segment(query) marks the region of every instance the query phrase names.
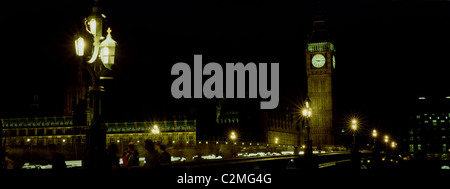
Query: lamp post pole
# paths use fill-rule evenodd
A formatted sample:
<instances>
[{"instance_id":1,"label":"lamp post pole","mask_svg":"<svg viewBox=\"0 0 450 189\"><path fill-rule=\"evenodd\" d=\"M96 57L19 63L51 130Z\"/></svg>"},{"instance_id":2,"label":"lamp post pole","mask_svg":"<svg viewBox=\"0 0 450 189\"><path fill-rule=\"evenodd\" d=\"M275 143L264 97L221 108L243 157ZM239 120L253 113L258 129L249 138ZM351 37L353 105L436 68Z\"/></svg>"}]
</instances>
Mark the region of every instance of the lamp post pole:
<instances>
[{"instance_id":1,"label":"lamp post pole","mask_svg":"<svg viewBox=\"0 0 450 189\"><path fill-rule=\"evenodd\" d=\"M312 142L310 138L310 117L307 117L307 121L306 119L307 125L306 127L307 131L307 145L306 152L305 154L309 156L310 155L312 155Z\"/></svg>"},{"instance_id":2,"label":"lamp post pole","mask_svg":"<svg viewBox=\"0 0 450 189\"><path fill-rule=\"evenodd\" d=\"M101 96L104 91L102 85L101 87L98 83L100 79L96 77L97 82L93 82L93 85L89 89L93 103L93 115L90 130L89 128L88 144L89 158L88 163L88 167L93 168L101 168L105 166L106 144L106 125L102 122L100 117L101 113L100 105L101 101Z\"/></svg>"},{"instance_id":3,"label":"lamp post pole","mask_svg":"<svg viewBox=\"0 0 450 189\"><path fill-rule=\"evenodd\" d=\"M97 169L106 168L106 131L107 129L101 118L101 96L104 91L103 86L100 85L101 76L105 75L111 68L114 63L115 51L117 44L112 38L110 28L108 28L106 39L102 35L103 26L102 28L103 19L107 17L100 13L100 9L98 6L98 0L96 0L95 6L92 9L92 13L85 21L86 30L90 35L88 36L93 38L93 44L91 56L88 61L84 61L84 55L85 43L83 37L78 37L75 41L76 53L80 58L81 61L80 66L88 71L92 81L92 84L89 88L89 92L91 96L92 104L92 118L90 126L87 133L87 159L85 159L88 168Z\"/></svg>"}]
</instances>

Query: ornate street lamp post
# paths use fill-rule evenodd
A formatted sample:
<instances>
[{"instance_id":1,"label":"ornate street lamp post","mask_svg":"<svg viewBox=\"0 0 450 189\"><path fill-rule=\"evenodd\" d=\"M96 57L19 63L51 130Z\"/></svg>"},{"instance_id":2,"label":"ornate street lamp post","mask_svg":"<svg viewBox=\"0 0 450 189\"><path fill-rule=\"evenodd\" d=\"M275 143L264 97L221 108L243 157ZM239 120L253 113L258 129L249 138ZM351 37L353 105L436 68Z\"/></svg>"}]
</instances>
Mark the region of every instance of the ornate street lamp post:
<instances>
[{"instance_id":1,"label":"ornate street lamp post","mask_svg":"<svg viewBox=\"0 0 450 189\"><path fill-rule=\"evenodd\" d=\"M236 135L234 131L232 131L230 135L230 139L234 142L236 139L237 138Z\"/></svg>"},{"instance_id":2,"label":"ornate street lamp post","mask_svg":"<svg viewBox=\"0 0 450 189\"><path fill-rule=\"evenodd\" d=\"M360 169L361 163L361 157L356 146L356 135L358 128L358 120L354 119L352 119L351 122L351 127L353 139L352 144L351 154L352 160L352 168L356 169Z\"/></svg>"},{"instance_id":3,"label":"ornate street lamp post","mask_svg":"<svg viewBox=\"0 0 450 189\"><path fill-rule=\"evenodd\" d=\"M375 152L376 146L376 140L378 133L377 135L377 131L378 130L374 129L373 128L372 135L374 139L373 146L373 152Z\"/></svg>"},{"instance_id":4,"label":"ornate street lamp post","mask_svg":"<svg viewBox=\"0 0 450 189\"><path fill-rule=\"evenodd\" d=\"M389 136L387 135L385 135L384 137L384 141L386 144L386 148L385 153L387 156L388 144L389 140Z\"/></svg>"},{"instance_id":5,"label":"ornate street lamp post","mask_svg":"<svg viewBox=\"0 0 450 189\"><path fill-rule=\"evenodd\" d=\"M312 142L310 138L310 121L312 112L311 103L308 97L307 97L304 108L302 111L302 116L306 118L305 121L307 133L306 148L305 155L309 156L312 155Z\"/></svg>"},{"instance_id":6,"label":"ornate street lamp post","mask_svg":"<svg viewBox=\"0 0 450 189\"><path fill-rule=\"evenodd\" d=\"M108 28L106 38L102 37L103 25L103 19L107 17L100 13L100 9L98 6L98 1L96 1L95 5L92 9L92 13L85 21L86 30L90 35L85 37L93 37L92 52L88 61L85 62L84 57L86 56L85 47L89 44L86 44L84 39L80 36L75 39L75 47L76 53L80 58L80 66L88 71L92 81L92 86L89 87L89 93L91 94L91 98L93 102L93 113L91 123L87 135L87 159L85 160L89 168L103 168L105 161L106 137L106 127L100 119L100 95L104 90L100 83L101 77L105 75L111 68L114 63L115 51L117 44L112 38L110 28Z\"/></svg>"},{"instance_id":7,"label":"ornate street lamp post","mask_svg":"<svg viewBox=\"0 0 450 189\"><path fill-rule=\"evenodd\" d=\"M356 132L358 128L357 124L357 120L356 119L352 119L351 123L351 127L353 134L352 150L352 152L357 152L358 150L356 148Z\"/></svg>"},{"instance_id":8,"label":"ornate street lamp post","mask_svg":"<svg viewBox=\"0 0 450 189\"><path fill-rule=\"evenodd\" d=\"M157 136L160 132L160 130L158 126L156 125L155 124L151 130L152 135L153 133L154 141L157 141Z\"/></svg>"}]
</instances>

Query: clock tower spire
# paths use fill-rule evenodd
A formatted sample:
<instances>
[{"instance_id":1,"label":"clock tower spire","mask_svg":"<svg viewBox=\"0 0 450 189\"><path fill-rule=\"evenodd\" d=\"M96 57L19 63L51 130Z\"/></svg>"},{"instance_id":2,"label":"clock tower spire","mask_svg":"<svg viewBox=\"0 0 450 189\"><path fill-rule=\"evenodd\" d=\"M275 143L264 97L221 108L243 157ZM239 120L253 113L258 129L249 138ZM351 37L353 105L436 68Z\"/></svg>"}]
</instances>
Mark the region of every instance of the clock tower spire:
<instances>
[{"instance_id":1,"label":"clock tower spire","mask_svg":"<svg viewBox=\"0 0 450 189\"><path fill-rule=\"evenodd\" d=\"M334 145L333 122L333 86L332 88L335 63L335 48L331 40L329 32L327 29L326 21L322 7L320 6L320 2L314 2L314 12L312 24L312 31L308 37L305 51L306 57L307 92L307 96L310 98L313 115L310 120L311 134L311 138L313 146Z\"/></svg>"}]
</instances>

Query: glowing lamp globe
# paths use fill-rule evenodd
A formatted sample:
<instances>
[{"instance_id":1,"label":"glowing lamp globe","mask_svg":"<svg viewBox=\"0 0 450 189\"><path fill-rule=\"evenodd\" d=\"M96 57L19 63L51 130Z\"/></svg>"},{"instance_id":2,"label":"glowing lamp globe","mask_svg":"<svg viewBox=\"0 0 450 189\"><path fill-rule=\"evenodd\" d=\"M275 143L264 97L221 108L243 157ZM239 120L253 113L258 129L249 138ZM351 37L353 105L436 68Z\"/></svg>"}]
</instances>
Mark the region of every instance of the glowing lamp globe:
<instances>
[{"instance_id":1,"label":"glowing lamp globe","mask_svg":"<svg viewBox=\"0 0 450 189\"><path fill-rule=\"evenodd\" d=\"M79 38L75 40L75 48L77 56L83 56L84 54L84 50L85 46L84 39L81 37L79 37Z\"/></svg>"},{"instance_id":2,"label":"glowing lamp globe","mask_svg":"<svg viewBox=\"0 0 450 189\"><path fill-rule=\"evenodd\" d=\"M100 14L100 8L96 6L95 5L92 9L92 14L87 18L86 23L85 22L87 28L86 28L88 32L92 34L94 37L101 36L102 36L102 26L103 20L102 22L102 17Z\"/></svg>"}]
</instances>

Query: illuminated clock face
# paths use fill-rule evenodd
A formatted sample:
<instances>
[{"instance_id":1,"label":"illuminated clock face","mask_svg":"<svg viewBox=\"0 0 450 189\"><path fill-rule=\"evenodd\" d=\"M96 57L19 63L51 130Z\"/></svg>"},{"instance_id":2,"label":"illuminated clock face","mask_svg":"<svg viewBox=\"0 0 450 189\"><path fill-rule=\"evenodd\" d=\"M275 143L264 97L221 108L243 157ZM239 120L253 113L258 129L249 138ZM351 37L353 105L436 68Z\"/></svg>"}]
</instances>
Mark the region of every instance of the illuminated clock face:
<instances>
[{"instance_id":1,"label":"illuminated clock face","mask_svg":"<svg viewBox=\"0 0 450 189\"><path fill-rule=\"evenodd\" d=\"M312 65L317 68L318 68L322 67L325 63L325 57L321 54L317 54L313 56L312 61Z\"/></svg>"}]
</instances>

